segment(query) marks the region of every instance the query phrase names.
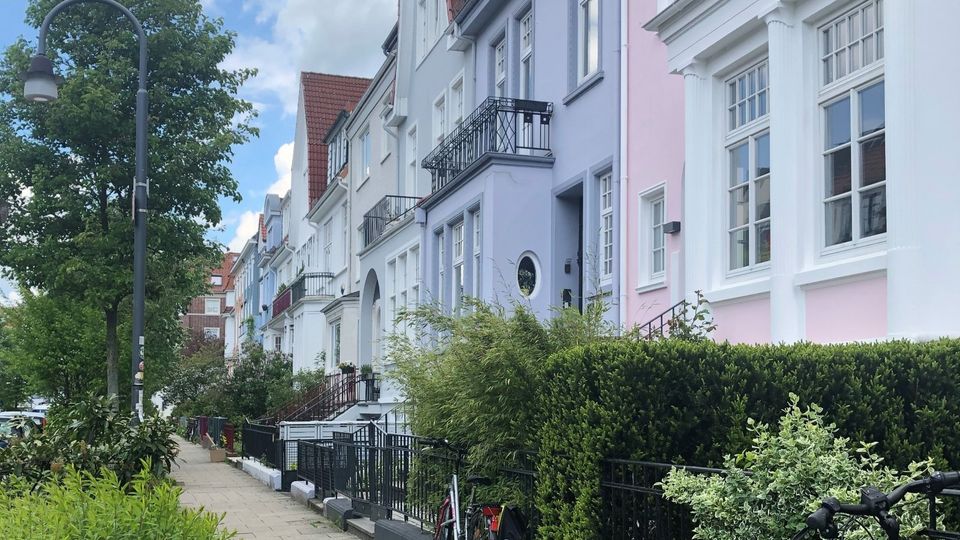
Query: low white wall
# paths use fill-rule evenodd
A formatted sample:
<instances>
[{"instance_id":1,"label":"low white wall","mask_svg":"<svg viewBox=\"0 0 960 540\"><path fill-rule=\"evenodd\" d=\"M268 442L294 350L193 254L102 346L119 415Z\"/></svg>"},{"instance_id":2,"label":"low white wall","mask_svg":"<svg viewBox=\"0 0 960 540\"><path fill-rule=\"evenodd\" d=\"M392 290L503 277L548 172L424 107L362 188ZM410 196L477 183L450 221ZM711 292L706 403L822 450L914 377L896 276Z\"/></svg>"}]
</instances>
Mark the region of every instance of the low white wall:
<instances>
[{"instance_id":1,"label":"low white wall","mask_svg":"<svg viewBox=\"0 0 960 540\"><path fill-rule=\"evenodd\" d=\"M257 461L249 459L243 459L242 470L262 483L272 489L277 490L281 490L281 471L267 467Z\"/></svg>"}]
</instances>

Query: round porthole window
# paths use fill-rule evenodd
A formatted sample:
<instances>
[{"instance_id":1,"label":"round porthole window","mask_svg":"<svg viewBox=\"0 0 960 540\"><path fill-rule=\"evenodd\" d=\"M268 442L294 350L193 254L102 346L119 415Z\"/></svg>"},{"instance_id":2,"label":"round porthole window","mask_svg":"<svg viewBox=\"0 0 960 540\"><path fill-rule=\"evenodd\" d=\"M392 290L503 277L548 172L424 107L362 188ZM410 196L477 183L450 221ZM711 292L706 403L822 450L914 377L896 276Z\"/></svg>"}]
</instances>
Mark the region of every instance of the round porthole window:
<instances>
[{"instance_id":1,"label":"round porthole window","mask_svg":"<svg viewBox=\"0 0 960 540\"><path fill-rule=\"evenodd\" d=\"M524 297L530 297L536 292L538 284L538 266L532 254L524 254L521 257L517 266L517 277L519 289L521 293Z\"/></svg>"}]
</instances>

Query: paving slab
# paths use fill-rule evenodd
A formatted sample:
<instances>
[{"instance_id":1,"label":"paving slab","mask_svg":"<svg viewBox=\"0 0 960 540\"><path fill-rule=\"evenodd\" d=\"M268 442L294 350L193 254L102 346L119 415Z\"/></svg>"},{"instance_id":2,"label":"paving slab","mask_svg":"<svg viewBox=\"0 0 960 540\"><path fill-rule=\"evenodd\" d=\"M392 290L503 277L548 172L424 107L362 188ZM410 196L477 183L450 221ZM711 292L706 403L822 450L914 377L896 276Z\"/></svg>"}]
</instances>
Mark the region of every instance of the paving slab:
<instances>
[{"instance_id":1,"label":"paving slab","mask_svg":"<svg viewBox=\"0 0 960 540\"><path fill-rule=\"evenodd\" d=\"M173 466L172 476L182 487L181 505L189 507L202 507L208 511L225 515L222 528L237 531L238 538L269 539L288 539L356 540L356 536L339 530L323 517L283 493L274 491L245 473L225 463L210 463L208 451L177 437L180 448L178 463Z\"/></svg>"}]
</instances>

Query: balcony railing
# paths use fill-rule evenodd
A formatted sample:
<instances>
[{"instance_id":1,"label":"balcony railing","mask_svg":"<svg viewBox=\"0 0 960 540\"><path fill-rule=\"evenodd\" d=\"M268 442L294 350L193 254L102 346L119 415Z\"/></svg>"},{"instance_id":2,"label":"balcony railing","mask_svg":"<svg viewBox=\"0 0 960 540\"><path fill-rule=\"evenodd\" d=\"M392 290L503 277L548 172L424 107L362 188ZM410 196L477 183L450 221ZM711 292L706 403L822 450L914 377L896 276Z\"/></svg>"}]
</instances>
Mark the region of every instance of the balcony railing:
<instances>
[{"instance_id":1,"label":"balcony railing","mask_svg":"<svg viewBox=\"0 0 960 540\"><path fill-rule=\"evenodd\" d=\"M435 192L458 178L468 167L488 154L500 154L538 156L543 157L551 154L550 141L550 121L553 110L553 103L517 99L489 97L464 122L448 135L422 162L423 168L430 170L432 175L432 191Z\"/></svg>"},{"instance_id":2,"label":"balcony railing","mask_svg":"<svg viewBox=\"0 0 960 540\"><path fill-rule=\"evenodd\" d=\"M417 197L389 195L379 201L364 215L363 228L364 247L369 246L383 235L389 225L402 219L414 208L418 199Z\"/></svg>"},{"instance_id":3,"label":"balcony railing","mask_svg":"<svg viewBox=\"0 0 960 540\"><path fill-rule=\"evenodd\" d=\"M330 296L334 296L333 284L334 274L327 272L321 273L307 273L302 275L291 285L292 295L292 303L296 303L306 297Z\"/></svg>"},{"instance_id":4,"label":"balcony railing","mask_svg":"<svg viewBox=\"0 0 960 540\"><path fill-rule=\"evenodd\" d=\"M292 297L290 288L287 288L276 296L272 304L272 317L276 317L282 314L285 310L289 308L292 303L291 300Z\"/></svg>"}]
</instances>

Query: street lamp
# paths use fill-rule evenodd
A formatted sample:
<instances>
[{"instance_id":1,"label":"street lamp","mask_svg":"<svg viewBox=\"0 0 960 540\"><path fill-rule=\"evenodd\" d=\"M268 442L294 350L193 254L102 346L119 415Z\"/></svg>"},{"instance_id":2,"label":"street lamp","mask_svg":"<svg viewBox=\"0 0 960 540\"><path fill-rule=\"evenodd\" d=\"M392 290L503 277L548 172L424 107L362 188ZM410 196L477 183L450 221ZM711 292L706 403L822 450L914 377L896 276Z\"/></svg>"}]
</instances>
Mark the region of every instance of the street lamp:
<instances>
[{"instance_id":1,"label":"street lamp","mask_svg":"<svg viewBox=\"0 0 960 540\"><path fill-rule=\"evenodd\" d=\"M147 119L147 40L140 22L127 8L114 0L63 0L46 15L40 28L37 53L31 60L30 67L23 77L25 98L35 102L51 102L58 98L58 78L54 75L52 63L46 55L46 41L49 25L60 12L72 5L87 2L95 2L108 5L120 11L134 26L139 42L139 83L136 105L136 172L133 197L134 241L134 273L131 375L132 388L131 399L131 409L136 412L135 419L142 419L143 407L143 379L145 272L148 186L146 177Z\"/></svg>"}]
</instances>

